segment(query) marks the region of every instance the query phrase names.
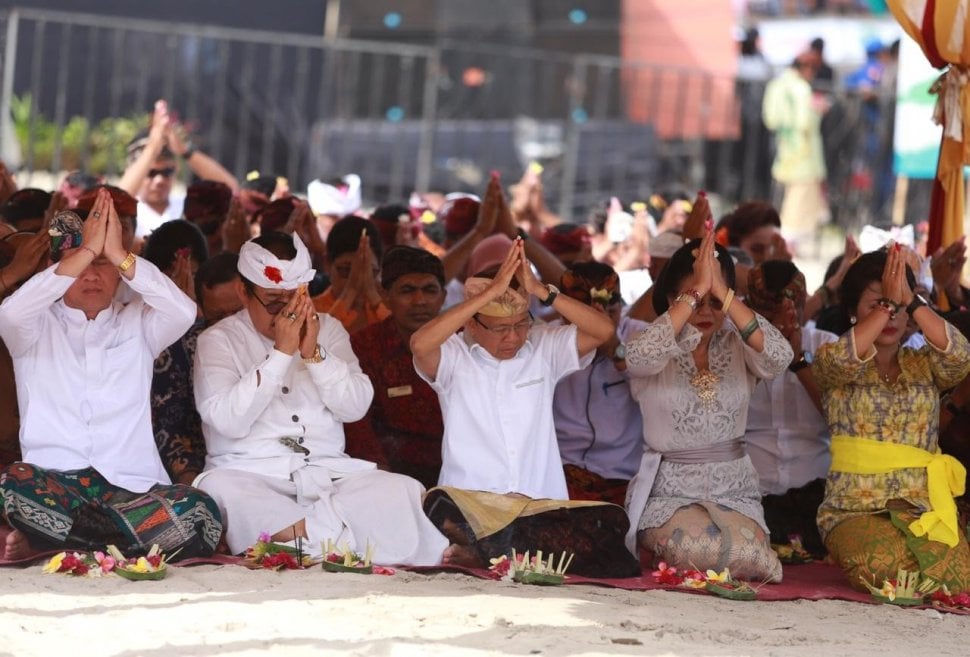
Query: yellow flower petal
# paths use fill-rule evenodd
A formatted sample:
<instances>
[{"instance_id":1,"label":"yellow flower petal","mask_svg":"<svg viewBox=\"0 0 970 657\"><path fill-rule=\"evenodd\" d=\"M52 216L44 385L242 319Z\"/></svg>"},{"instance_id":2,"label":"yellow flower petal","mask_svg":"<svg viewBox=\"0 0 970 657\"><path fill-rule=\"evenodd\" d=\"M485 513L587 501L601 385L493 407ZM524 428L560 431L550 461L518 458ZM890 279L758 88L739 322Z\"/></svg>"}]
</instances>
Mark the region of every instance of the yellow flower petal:
<instances>
[{"instance_id":1,"label":"yellow flower petal","mask_svg":"<svg viewBox=\"0 0 970 657\"><path fill-rule=\"evenodd\" d=\"M53 556L43 568L43 573L52 574L57 572L66 556L66 552L62 552Z\"/></svg>"}]
</instances>

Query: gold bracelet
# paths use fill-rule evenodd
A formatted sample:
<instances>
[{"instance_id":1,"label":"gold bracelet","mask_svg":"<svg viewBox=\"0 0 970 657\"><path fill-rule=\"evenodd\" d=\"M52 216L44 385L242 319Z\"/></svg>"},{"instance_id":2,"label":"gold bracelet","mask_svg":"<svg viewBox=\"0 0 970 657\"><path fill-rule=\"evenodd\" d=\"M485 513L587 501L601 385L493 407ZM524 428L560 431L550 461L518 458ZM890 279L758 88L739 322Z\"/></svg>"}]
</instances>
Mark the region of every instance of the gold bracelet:
<instances>
[{"instance_id":1,"label":"gold bracelet","mask_svg":"<svg viewBox=\"0 0 970 657\"><path fill-rule=\"evenodd\" d=\"M734 290L729 288L729 289L722 303L722 313L727 314L735 296Z\"/></svg>"},{"instance_id":2,"label":"gold bracelet","mask_svg":"<svg viewBox=\"0 0 970 657\"><path fill-rule=\"evenodd\" d=\"M129 252L126 258L118 265L118 269L123 273L127 272L134 264L136 260L136 256L131 252Z\"/></svg>"}]
</instances>

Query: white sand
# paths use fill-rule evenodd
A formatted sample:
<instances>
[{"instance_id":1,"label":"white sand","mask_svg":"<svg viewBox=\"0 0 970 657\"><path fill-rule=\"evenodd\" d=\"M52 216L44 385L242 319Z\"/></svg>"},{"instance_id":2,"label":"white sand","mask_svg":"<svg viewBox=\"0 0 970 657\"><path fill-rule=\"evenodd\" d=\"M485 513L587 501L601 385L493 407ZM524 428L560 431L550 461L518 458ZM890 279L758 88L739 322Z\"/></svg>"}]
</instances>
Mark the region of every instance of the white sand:
<instances>
[{"instance_id":1,"label":"white sand","mask_svg":"<svg viewBox=\"0 0 970 657\"><path fill-rule=\"evenodd\" d=\"M0 655L20 657L128 657L300 655L359 655L428 656L531 655L771 656L788 655L837 656L886 655L966 657L970 652L970 617L845 602L732 602L705 596L660 591L634 592L580 585L545 588L482 580L456 574L373 576L303 572L249 571L239 566L203 566L173 569L168 578L159 582L130 582L116 576L94 579L42 574L39 565L26 569L0 569Z\"/></svg>"}]
</instances>

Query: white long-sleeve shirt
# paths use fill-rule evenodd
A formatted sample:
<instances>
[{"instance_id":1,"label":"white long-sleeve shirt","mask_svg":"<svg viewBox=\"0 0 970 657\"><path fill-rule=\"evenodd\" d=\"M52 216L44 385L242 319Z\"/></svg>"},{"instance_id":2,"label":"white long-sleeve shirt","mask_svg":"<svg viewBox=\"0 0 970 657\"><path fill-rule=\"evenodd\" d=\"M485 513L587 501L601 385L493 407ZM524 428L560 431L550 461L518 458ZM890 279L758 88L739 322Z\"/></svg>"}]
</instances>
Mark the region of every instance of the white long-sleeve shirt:
<instances>
[{"instance_id":1,"label":"white long-sleeve shirt","mask_svg":"<svg viewBox=\"0 0 970 657\"><path fill-rule=\"evenodd\" d=\"M831 459L829 449L830 439L827 421L817 409L796 374L787 371L773 379L759 382L751 394L745 436L747 451L759 475L762 494L780 495L790 489L802 487L813 480L827 476ZM837 341L839 337L826 331L806 327L802 329L801 343L804 350L813 355L823 344Z\"/></svg>"},{"instance_id":2,"label":"white long-sleeve shirt","mask_svg":"<svg viewBox=\"0 0 970 657\"><path fill-rule=\"evenodd\" d=\"M156 449L150 416L150 388L155 357L187 331L196 317L196 305L151 263L139 257L132 280L121 279L137 294L126 306L116 301L89 321L83 311L65 306L62 297L77 278L55 274L56 264L34 276L0 306L0 333L13 359L21 417L20 442L24 461L48 469L66 471L93 467L112 484L134 492L144 492L157 483L171 483Z\"/></svg>"},{"instance_id":3,"label":"white long-sleeve shirt","mask_svg":"<svg viewBox=\"0 0 970 657\"><path fill-rule=\"evenodd\" d=\"M338 320L321 313L318 343L326 357L321 363L305 365L298 353L287 355L274 349L273 341L257 332L247 311L243 309L206 330L199 337L195 356L194 387L197 408L201 416L207 448L206 470L228 468L287 478L295 471L307 465L326 467L334 476L375 468L371 463L346 456L343 423L359 420L367 411L374 395L371 381L361 370L351 347L348 334Z\"/></svg>"}]
</instances>

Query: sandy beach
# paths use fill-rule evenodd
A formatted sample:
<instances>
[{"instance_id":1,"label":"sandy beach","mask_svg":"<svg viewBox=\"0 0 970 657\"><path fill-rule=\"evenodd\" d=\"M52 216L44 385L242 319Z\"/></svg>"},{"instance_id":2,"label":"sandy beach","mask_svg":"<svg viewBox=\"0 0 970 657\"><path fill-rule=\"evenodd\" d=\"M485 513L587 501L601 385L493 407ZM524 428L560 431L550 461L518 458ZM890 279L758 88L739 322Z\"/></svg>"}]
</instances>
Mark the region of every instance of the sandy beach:
<instances>
[{"instance_id":1,"label":"sandy beach","mask_svg":"<svg viewBox=\"0 0 970 657\"><path fill-rule=\"evenodd\" d=\"M669 591L634 592L584 585L544 588L443 573L428 575L398 571L394 576L332 574L316 569L304 572L249 571L240 566L174 567L168 578L158 582L130 582L115 576L93 579L43 574L40 567L0 569L0 656L25 657L79 654L108 657L367 655L471 657L485 655L589 655L714 656L722 657L912 655L965 657L970 649L970 616L837 601L738 602Z\"/></svg>"}]
</instances>

